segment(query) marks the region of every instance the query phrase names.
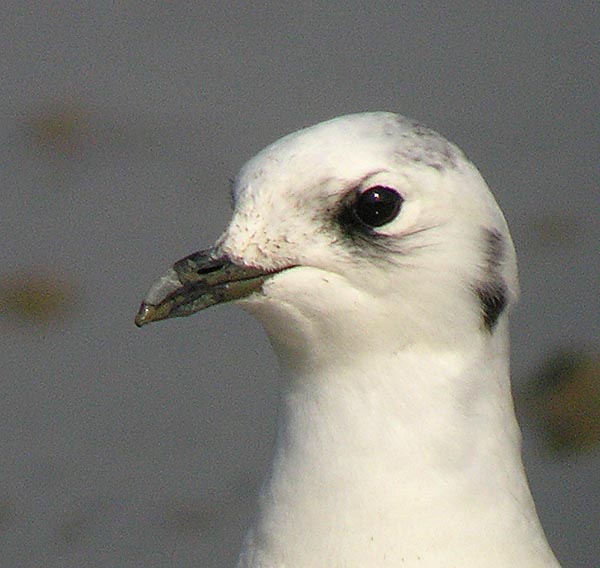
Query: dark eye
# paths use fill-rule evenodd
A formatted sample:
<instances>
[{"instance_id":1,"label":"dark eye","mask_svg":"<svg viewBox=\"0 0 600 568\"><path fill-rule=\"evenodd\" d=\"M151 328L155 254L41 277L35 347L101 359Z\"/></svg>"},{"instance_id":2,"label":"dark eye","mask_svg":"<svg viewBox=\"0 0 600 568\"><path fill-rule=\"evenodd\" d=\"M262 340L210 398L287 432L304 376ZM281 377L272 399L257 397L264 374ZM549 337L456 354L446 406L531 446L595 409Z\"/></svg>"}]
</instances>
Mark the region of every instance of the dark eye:
<instances>
[{"instance_id":1,"label":"dark eye","mask_svg":"<svg viewBox=\"0 0 600 568\"><path fill-rule=\"evenodd\" d=\"M361 222L370 227L379 227L393 220L399 213L403 200L402 196L395 190L384 186L376 186L366 190L360 195L355 203L354 208L355 215Z\"/></svg>"}]
</instances>

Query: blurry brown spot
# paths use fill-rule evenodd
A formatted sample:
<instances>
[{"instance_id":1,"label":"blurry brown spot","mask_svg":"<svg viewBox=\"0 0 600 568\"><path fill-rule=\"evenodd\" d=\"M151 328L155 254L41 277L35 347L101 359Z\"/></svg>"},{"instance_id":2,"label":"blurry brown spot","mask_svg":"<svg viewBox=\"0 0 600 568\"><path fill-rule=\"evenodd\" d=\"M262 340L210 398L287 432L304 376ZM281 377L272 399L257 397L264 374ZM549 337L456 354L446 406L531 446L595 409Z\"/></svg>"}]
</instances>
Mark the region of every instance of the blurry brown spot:
<instances>
[{"instance_id":1,"label":"blurry brown spot","mask_svg":"<svg viewBox=\"0 0 600 568\"><path fill-rule=\"evenodd\" d=\"M583 353L571 352L563 352L550 359L539 372L530 392L526 394L527 404L542 427L551 450L558 452L576 452L585 450L600 444L600 356Z\"/></svg>"},{"instance_id":2,"label":"blurry brown spot","mask_svg":"<svg viewBox=\"0 0 600 568\"><path fill-rule=\"evenodd\" d=\"M10 277L0 281L0 308L2 312L8 315L31 321L47 321L65 315L74 302L74 286L49 275L24 274L17 276Z\"/></svg>"},{"instance_id":3,"label":"blurry brown spot","mask_svg":"<svg viewBox=\"0 0 600 568\"><path fill-rule=\"evenodd\" d=\"M48 153L61 155L66 158L83 150L91 140L91 131L87 113L81 107L67 102L52 105L40 111L27 122L27 129L28 137L34 148Z\"/></svg>"}]
</instances>

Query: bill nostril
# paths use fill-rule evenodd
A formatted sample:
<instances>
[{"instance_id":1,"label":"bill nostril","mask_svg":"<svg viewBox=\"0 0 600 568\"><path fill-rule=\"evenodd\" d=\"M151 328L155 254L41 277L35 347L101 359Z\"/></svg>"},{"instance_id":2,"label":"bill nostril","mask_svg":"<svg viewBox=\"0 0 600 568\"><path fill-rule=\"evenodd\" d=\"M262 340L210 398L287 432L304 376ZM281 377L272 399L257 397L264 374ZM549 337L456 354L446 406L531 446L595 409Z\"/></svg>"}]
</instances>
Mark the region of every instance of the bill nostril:
<instances>
[{"instance_id":1,"label":"bill nostril","mask_svg":"<svg viewBox=\"0 0 600 568\"><path fill-rule=\"evenodd\" d=\"M214 258L210 250L206 250L193 253L176 262L172 267L178 275L182 283L194 280L194 276L206 275L216 271L221 270L224 266L230 262L228 257L224 256Z\"/></svg>"}]
</instances>

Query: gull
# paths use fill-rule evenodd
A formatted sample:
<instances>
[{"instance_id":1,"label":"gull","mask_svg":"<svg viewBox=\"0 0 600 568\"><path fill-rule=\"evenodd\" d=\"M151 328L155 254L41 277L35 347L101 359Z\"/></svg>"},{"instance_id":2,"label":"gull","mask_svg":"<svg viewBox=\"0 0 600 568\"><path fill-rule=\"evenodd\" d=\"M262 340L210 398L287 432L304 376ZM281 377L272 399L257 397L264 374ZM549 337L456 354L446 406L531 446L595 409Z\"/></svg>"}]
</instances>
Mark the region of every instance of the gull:
<instances>
[{"instance_id":1,"label":"gull","mask_svg":"<svg viewBox=\"0 0 600 568\"><path fill-rule=\"evenodd\" d=\"M232 300L261 320L277 355L282 373L282 399L273 461L259 498L258 512L242 548L238 568L493 567L558 567L541 527L521 460L521 439L510 392L508 315L518 296L516 255L505 219L480 173L457 147L420 123L388 112L370 112L339 117L286 136L264 149L243 167L233 186L234 211L231 223L212 248L189 255L173 265L150 289L136 316L136 325L187 315Z\"/></svg>"}]
</instances>

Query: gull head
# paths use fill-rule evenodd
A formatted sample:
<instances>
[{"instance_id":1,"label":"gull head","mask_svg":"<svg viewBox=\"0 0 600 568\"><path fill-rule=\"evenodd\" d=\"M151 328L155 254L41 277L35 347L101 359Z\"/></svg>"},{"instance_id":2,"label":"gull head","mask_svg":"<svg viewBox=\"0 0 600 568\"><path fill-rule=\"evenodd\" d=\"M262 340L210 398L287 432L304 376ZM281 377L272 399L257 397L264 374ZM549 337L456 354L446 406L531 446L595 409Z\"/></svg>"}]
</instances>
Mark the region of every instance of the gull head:
<instances>
[{"instance_id":1,"label":"gull head","mask_svg":"<svg viewBox=\"0 0 600 568\"><path fill-rule=\"evenodd\" d=\"M472 340L473 335L490 336L498 331L518 293L515 253L505 219L479 172L458 148L427 127L395 114L379 112L343 116L286 136L264 149L242 168L233 188L234 212L230 224L214 246L178 261L149 291L135 319L138 325L191 314L217 303L235 301L260 319L282 359L291 363L308 359L315 363L334 357L350 356L361 351L398 350L409 344L454 344Z\"/></svg>"}]
</instances>

